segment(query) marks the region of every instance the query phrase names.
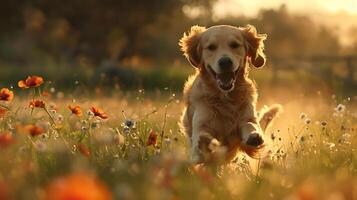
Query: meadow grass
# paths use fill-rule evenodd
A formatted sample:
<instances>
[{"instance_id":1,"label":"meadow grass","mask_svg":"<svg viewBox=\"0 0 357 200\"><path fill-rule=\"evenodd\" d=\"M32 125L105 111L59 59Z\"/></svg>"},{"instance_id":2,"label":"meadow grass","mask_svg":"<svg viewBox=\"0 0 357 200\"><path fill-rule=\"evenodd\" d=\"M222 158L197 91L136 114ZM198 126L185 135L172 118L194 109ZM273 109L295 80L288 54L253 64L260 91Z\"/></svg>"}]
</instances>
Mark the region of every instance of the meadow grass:
<instances>
[{"instance_id":1,"label":"meadow grass","mask_svg":"<svg viewBox=\"0 0 357 200\"><path fill-rule=\"evenodd\" d=\"M252 159L243 154L226 166L195 167L190 163L187 137L180 132L178 123L183 105L180 96L169 92L146 94L144 90L109 97L94 97L88 98L84 96L51 92L45 95L39 92L39 88L31 88L15 94L14 100L9 102L4 101L0 102L5 111L0 120L0 199L59 199L68 194L84 194L83 199L117 199L343 199L357 199L356 159L357 129L356 98L345 99L321 93L306 96L287 91L274 93L260 99L259 105L281 102L285 110L266 133L267 146L260 159ZM72 112L68 106L80 105L82 115ZM44 106L28 105L34 98L44 101ZM85 182L83 177L93 177L95 184ZM103 109L96 113L93 107ZM73 177L80 177L78 182ZM95 196L98 192L101 196Z\"/></svg>"}]
</instances>

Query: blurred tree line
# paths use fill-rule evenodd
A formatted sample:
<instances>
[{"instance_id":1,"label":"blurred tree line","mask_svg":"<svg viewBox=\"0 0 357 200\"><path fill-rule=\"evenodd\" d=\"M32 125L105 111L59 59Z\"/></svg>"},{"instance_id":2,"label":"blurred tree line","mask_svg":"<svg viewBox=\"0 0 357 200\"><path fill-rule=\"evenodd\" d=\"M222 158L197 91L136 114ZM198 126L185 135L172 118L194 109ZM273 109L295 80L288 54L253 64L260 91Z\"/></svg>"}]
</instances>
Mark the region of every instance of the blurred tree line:
<instances>
[{"instance_id":1,"label":"blurred tree line","mask_svg":"<svg viewBox=\"0 0 357 200\"><path fill-rule=\"evenodd\" d=\"M56 0L30 0L26 1L10 0L1 1L0 12L0 39L1 43L0 52L0 59L21 64L36 63L44 57L50 57L57 61L64 60L71 63L76 62L87 62L95 65L104 59L121 62L134 58L141 58L150 62L171 60L179 56L177 44L178 39L182 34L192 23L182 10L184 6L202 6L209 10L213 1L193 0L79 0L66 1Z\"/></svg>"},{"instance_id":2,"label":"blurred tree line","mask_svg":"<svg viewBox=\"0 0 357 200\"><path fill-rule=\"evenodd\" d=\"M297 16L289 14L288 9L284 5L276 10L270 9L261 11L257 18L250 19L243 16L212 21L211 7L216 0L205 1L201 0L96 0L74 0L65 2L60 0L20 0L6 0L1 2L0 11L0 59L4 61L11 62L21 65L26 65L37 62L45 57L49 57L57 61L65 61L71 63L89 63L95 65L108 58L113 61L124 62L134 59L139 59L148 63L161 63L170 62L181 57L178 48L177 43L183 32L188 30L191 25L198 24L207 26L224 23L240 26L250 23L256 25L259 31L270 35L266 45L268 56L279 57L299 55L324 54L338 54L341 50L336 33L325 27L316 24L306 16ZM194 12L199 13L194 16L189 14Z\"/></svg>"},{"instance_id":3,"label":"blurred tree line","mask_svg":"<svg viewBox=\"0 0 357 200\"><path fill-rule=\"evenodd\" d=\"M247 24L254 24L261 33L267 33L266 50L268 57L275 58L314 55L339 55L343 50L339 42L337 32L326 27L317 24L307 16L300 16L289 13L288 9L284 4L278 9L269 9L261 10L256 18L248 18L244 16L215 19L212 13L212 8L217 0L74 0L70 1L56 0L5 0L0 3L0 68L2 72L0 76L2 80L10 79L11 74L19 77L11 77L12 80L25 76L30 71L36 71L46 70L52 80L58 77L64 77L69 74L83 74L92 70L92 75L96 74L96 68L104 63L111 65L144 67L149 66L168 66L186 64L177 44L184 32L189 30L190 26L197 24L207 26L218 24L229 24L237 26L243 26ZM69 66L70 70L58 70L58 67ZM117 71L112 73L127 74L132 72ZM357 51L357 37L354 47ZM350 31L355 33L357 29Z\"/></svg>"}]
</instances>

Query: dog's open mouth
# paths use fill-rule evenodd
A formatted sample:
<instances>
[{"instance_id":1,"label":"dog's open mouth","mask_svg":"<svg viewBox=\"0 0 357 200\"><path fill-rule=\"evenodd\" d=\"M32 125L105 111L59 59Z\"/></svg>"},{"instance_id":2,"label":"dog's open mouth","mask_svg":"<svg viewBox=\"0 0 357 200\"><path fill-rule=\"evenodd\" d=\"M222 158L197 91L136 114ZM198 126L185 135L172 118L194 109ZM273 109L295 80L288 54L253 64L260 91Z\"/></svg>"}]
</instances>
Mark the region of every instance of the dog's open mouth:
<instances>
[{"instance_id":1,"label":"dog's open mouth","mask_svg":"<svg viewBox=\"0 0 357 200\"><path fill-rule=\"evenodd\" d=\"M228 72L218 73L216 73L209 65L209 68L219 87L221 89L224 91L230 91L234 89L234 87L236 79L236 75L237 71Z\"/></svg>"},{"instance_id":2,"label":"dog's open mouth","mask_svg":"<svg viewBox=\"0 0 357 200\"><path fill-rule=\"evenodd\" d=\"M226 91L230 91L234 88L235 80L235 72L223 72L225 73L216 74L216 80L218 84L218 85L222 90Z\"/></svg>"}]
</instances>

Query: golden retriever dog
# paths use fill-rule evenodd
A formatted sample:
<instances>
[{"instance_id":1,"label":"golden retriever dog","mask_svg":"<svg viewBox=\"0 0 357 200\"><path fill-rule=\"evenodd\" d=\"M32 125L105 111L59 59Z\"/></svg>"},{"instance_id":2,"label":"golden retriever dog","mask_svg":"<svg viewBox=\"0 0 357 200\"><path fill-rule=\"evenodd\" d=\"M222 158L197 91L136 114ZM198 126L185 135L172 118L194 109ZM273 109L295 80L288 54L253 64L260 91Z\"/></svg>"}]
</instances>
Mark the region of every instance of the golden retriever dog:
<instances>
[{"instance_id":1,"label":"golden retriever dog","mask_svg":"<svg viewBox=\"0 0 357 200\"><path fill-rule=\"evenodd\" d=\"M234 159L240 150L255 158L264 145L264 131L271 121L277 114L281 108L278 104L265 109L258 114L256 110L257 96L257 90L254 82L248 78L248 70L250 66L257 68L263 67L266 61L264 53L264 40L268 37L264 34L258 34L255 27L250 25L243 27L235 27L227 25L219 25L208 28L197 26L193 26L190 31L181 38L179 44L185 56L191 64L197 69L195 74L188 79L184 88L184 97L186 106L182 115L181 124L184 132L191 138L191 158L193 163L208 163L220 161L226 162Z\"/></svg>"}]
</instances>

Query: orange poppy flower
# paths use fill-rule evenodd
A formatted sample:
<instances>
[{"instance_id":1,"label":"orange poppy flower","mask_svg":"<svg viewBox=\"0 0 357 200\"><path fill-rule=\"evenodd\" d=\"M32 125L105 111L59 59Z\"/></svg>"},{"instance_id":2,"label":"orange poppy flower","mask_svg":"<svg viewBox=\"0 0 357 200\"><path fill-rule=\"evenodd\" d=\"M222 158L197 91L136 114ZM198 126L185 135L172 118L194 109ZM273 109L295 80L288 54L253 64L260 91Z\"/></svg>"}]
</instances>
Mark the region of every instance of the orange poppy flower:
<instances>
[{"instance_id":1,"label":"orange poppy flower","mask_svg":"<svg viewBox=\"0 0 357 200\"><path fill-rule=\"evenodd\" d=\"M26 89L32 87L38 87L43 84L44 81L42 77L38 76L28 76L26 80L21 80L18 82L18 86L21 88Z\"/></svg>"},{"instance_id":2,"label":"orange poppy flower","mask_svg":"<svg viewBox=\"0 0 357 200\"><path fill-rule=\"evenodd\" d=\"M8 110L0 107L0 118L2 118L6 115L7 111Z\"/></svg>"},{"instance_id":3,"label":"orange poppy flower","mask_svg":"<svg viewBox=\"0 0 357 200\"><path fill-rule=\"evenodd\" d=\"M87 157L91 156L90 155L90 151L89 150L85 145L81 144L77 144L76 146L77 146L79 152L83 155Z\"/></svg>"},{"instance_id":4,"label":"orange poppy flower","mask_svg":"<svg viewBox=\"0 0 357 200\"><path fill-rule=\"evenodd\" d=\"M32 108L45 108L45 102L41 100L33 100L29 103L29 107Z\"/></svg>"},{"instance_id":5,"label":"orange poppy flower","mask_svg":"<svg viewBox=\"0 0 357 200\"><path fill-rule=\"evenodd\" d=\"M93 111L94 116L99 117L102 119L106 119L109 118L107 114L102 110L93 106L91 108L92 113Z\"/></svg>"},{"instance_id":6,"label":"orange poppy flower","mask_svg":"<svg viewBox=\"0 0 357 200\"><path fill-rule=\"evenodd\" d=\"M72 113L73 114L79 117L82 116L82 111L79 105L75 106L73 106L73 107L69 105L68 107Z\"/></svg>"},{"instance_id":7,"label":"orange poppy flower","mask_svg":"<svg viewBox=\"0 0 357 200\"><path fill-rule=\"evenodd\" d=\"M148 139L146 143L147 146L153 145L154 147L157 143L157 136L158 136L156 132L152 130L149 135Z\"/></svg>"},{"instance_id":8,"label":"orange poppy flower","mask_svg":"<svg viewBox=\"0 0 357 200\"><path fill-rule=\"evenodd\" d=\"M2 88L0 91L0 101L12 101L14 96L12 91L7 88Z\"/></svg>"},{"instance_id":9,"label":"orange poppy flower","mask_svg":"<svg viewBox=\"0 0 357 200\"><path fill-rule=\"evenodd\" d=\"M33 137L43 134L45 131L44 129L35 125L28 125L26 126L25 127L25 128L29 134Z\"/></svg>"},{"instance_id":10,"label":"orange poppy flower","mask_svg":"<svg viewBox=\"0 0 357 200\"><path fill-rule=\"evenodd\" d=\"M0 135L0 148L2 148L6 147L12 143L13 143L14 140L12 134L8 133L4 133Z\"/></svg>"},{"instance_id":11,"label":"orange poppy flower","mask_svg":"<svg viewBox=\"0 0 357 200\"><path fill-rule=\"evenodd\" d=\"M113 198L111 193L108 189L106 185L99 180L94 176L89 174L81 173L69 175L62 177L56 178L46 187L43 200L67 200L71 199L86 200L112 200Z\"/></svg>"}]
</instances>

